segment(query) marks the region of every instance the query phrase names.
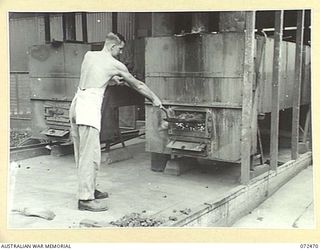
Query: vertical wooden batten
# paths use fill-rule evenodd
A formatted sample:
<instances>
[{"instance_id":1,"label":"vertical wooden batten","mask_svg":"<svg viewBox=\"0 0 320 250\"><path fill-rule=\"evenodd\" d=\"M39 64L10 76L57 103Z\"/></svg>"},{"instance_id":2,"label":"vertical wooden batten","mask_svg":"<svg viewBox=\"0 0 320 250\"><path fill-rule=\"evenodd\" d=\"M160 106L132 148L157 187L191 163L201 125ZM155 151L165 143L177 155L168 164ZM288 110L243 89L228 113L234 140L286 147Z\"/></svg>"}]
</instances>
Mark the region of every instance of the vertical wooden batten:
<instances>
[{"instance_id":1,"label":"vertical wooden batten","mask_svg":"<svg viewBox=\"0 0 320 250\"><path fill-rule=\"evenodd\" d=\"M279 93L281 62L282 38L283 19L284 15L282 10L275 12L275 22L274 45L273 63L272 84L272 97L271 120L271 127L270 150L270 164L272 169L276 171L278 164L278 154L279 148L278 150L279 137L278 139L279 131Z\"/></svg>"},{"instance_id":2,"label":"vertical wooden batten","mask_svg":"<svg viewBox=\"0 0 320 250\"><path fill-rule=\"evenodd\" d=\"M303 31L304 23L304 10L298 10L297 13L297 22L296 41L295 64L295 73L293 93L293 100L292 127L291 150L291 158L295 160L298 158L298 145L299 141L300 109L300 95L301 89L302 69L302 65L303 43L303 37L304 29Z\"/></svg>"},{"instance_id":3,"label":"vertical wooden batten","mask_svg":"<svg viewBox=\"0 0 320 250\"><path fill-rule=\"evenodd\" d=\"M251 118L252 114L253 88L254 61L254 40L255 18L255 12L251 11L247 11L245 15L245 38L244 61L243 88L242 97L242 115L241 138L241 184L247 184L250 179L250 168L251 160L250 162L251 150Z\"/></svg>"}]
</instances>

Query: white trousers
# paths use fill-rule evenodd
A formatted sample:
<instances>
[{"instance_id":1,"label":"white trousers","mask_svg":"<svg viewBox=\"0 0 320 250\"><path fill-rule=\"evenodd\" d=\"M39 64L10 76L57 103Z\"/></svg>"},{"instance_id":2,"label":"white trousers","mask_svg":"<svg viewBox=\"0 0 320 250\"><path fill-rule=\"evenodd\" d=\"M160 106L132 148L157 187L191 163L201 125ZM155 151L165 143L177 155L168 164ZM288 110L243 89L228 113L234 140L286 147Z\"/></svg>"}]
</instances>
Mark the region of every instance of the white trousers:
<instances>
[{"instance_id":1,"label":"white trousers","mask_svg":"<svg viewBox=\"0 0 320 250\"><path fill-rule=\"evenodd\" d=\"M96 187L96 182L97 172L100 167L101 156L100 139L100 135L99 130L91 126L83 125L77 125L75 122L75 117L76 115L74 106L75 106L74 100L71 105L70 111L71 133L71 137L73 141L74 147L74 154L77 170L78 168L78 200L94 200L94 191Z\"/></svg>"}]
</instances>

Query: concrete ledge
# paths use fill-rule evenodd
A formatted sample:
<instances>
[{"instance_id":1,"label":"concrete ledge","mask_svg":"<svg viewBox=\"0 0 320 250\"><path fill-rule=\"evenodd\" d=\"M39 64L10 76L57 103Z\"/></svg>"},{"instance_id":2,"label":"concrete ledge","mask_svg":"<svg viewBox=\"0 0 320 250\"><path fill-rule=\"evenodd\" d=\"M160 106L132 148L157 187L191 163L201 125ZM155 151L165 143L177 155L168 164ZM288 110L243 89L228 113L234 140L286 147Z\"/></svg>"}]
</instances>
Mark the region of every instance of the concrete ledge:
<instances>
[{"instance_id":1,"label":"concrete ledge","mask_svg":"<svg viewBox=\"0 0 320 250\"><path fill-rule=\"evenodd\" d=\"M167 161L164 171L165 174L178 176L196 167L192 158L184 158L184 157L182 158L172 159Z\"/></svg>"},{"instance_id":2,"label":"concrete ledge","mask_svg":"<svg viewBox=\"0 0 320 250\"><path fill-rule=\"evenodd\" d=\"M32 148L21 150L15 152L15 151L10 152L10 161L18 161L22 160L39 156L44 155L50 155L50 150L44 147L40 148Z\"/></svg>"},{"instance_id":3,"label":"concrete ledge","mask_svg":"<svg viewBox=\"0 0 320 250\"><path fill-rule=\"evenodd\" d=\"M119 148L113 149L108 152L102 152L101 155L101 163L108 162L106 163L110 164L121 161L127 160L133 158L133 156L129 151L127 147L123 147L125 148Z\"/></svg>"},{"instance_id":4,"label":"concrete ledge","mask_svg":"<svg viewBox=\"0 0 320 250\"><path fill-rule=\"evenodd\" d=\"M207 202L193 209L192 208L193 213L188 215L183 215L179 216L177 221L168 223L161 225L164 227L180 227L184 226L191 227L197 227L199 226L204 227L208 226L213 227L224 227L232 225L237 220L255 208L303 169L310 165L312 161L312 152L307 152L299 157L296 161L291 160L278 167L277 171L273 171L271 170L252 179L248 185L240 185L226 193L221 197L215 200Z\"/></svg>"}]
</instances>

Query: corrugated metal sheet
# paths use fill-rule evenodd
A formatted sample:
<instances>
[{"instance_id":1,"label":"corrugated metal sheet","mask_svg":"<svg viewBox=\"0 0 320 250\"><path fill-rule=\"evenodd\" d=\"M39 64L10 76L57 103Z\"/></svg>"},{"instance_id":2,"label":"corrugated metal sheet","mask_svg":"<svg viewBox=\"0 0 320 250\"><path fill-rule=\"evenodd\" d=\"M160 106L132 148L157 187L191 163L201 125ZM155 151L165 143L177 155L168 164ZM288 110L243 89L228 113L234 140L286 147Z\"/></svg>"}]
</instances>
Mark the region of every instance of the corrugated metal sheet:
<instances>
[{"instance_id":1,"label":"corrugated metal sheet","mask_svg":"<svg viewBox=\"0 0 320 250\"><path fill-rule=\"evenodd\" d=\"M117 22L117 32L123 35L128 42L128 40L132 40L134 39L135 23L135 13L129 12L120 12L122 13L118 13Z\"/></svg>"},{"instance_id":2,"label":"corrugated metal sheet","mask_svg":"<svg viewBox=\"0 0 320 250\"><path fill-rule=\"evenodd\" d=\"M36 17L13 19L11 19L9 24L10 30L9 34L10 40L9 42L10 46L10 71L28 71L28 49L31 45L38 44L42 44L45 42L44 25L44 17L36 16Z\"/></svg>"},{"instance_id":3,"label":"corrugated metal sheet","mask_svg":"<svg viewBox=\"0 0 320 250\"><path fill-rule=\"evenodd\" d=\"M100 42L105 40L105 36L108 32L112 31L112 13L108 12L103 13L87 13L88 39L89 42ZM119 13L117 18L118 22L117 26L118 32L124 36L126 40L134 40L135 20L135 13L127 12ZM81 41L83 40L82 33L82 17L80 13L77 13L75 19L76 17L76 40Z\"/></svg>"},{"instance_id":4,"label":"corrugated metal sheet","mask_svg":"<svg viewBox=\"0 0 320 250\"><path fill-rule=\"evenodd\" d=\"M100 42L104 41L107 34L112 31L112 13L110 12L106 12L100 13L102 12L98 13L88 13L87 16L88 37L88 42Z\"/></svg>"},{"instance_id":5,"label":"corrugated metal sheet","mask_svg":"<svg viewBox=\"0 0 320 250\"><path fill-rule=\"evenodd\" d=\"M279 102L280 109L284 109L292 107L293 89L294 80L295 64L295 54L296 44L289 42L283 42L282 45L281 79L279 87L279 94L280 104ZM265 54L262 60L260 71L261 77L262 90L261 101L259 111L264 113L271 112L272 102L272 83L273 56L274 50L274 41L271 37L266 40ZM306 104L310 103L310 68L307 66L310 65L310 51L308 47L304 45L305 57L304 55L305 60L303 63L303 76L301 84L301 89L303 90L301 93L301 104Z\"/></svg>"},{"instance_id":6,"label":"corrugated metal sheet","mask_svg":"<svg viewBox=\"0 0 320 250\"><path fill-rule=\"evenodd\" d=\"M50 32L51 40L53 40L53 39L58 41L62 41L63 39L62 19L62 14L58 14L56 15L50 15Z\"/></svg>"},{"instance_id":7,"label":"corrugated metal sheet","mask_svg":"<svg viewBox=\"0 0 320 250\"><path fill-rule=\"evenodd\" d=\"M21 117L30 117L31 112L30 91L30 81L29 74L25 74L11 73L10 76L10 116Z\"/></svg>"},{"instance_id":8,"label":"corrugated metal sheet","mask_svg":"<svg viewBox=\"0 0 320 250\"><path fill-rule=\"evenodd\" d=\"M79 13L78 12L75 16L76 33L76 40L79 41L83 41L82 28L82 15Z\"/></svg>"}]
</instances>

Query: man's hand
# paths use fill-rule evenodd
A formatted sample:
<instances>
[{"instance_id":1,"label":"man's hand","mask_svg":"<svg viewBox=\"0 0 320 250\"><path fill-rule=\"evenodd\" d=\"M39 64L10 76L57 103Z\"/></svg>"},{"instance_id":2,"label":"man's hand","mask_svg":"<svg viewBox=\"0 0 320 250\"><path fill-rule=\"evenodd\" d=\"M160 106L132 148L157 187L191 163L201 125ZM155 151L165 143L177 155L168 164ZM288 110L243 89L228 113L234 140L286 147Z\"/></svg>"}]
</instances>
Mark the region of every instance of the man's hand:
<instances>
[{"instance_id":1,"label":"man's hand","mask_svg":"<svg viewBox=\"0 0 320 250\"><path fill-rule=\"evenodd\" d=\"M110 86L119 85L124 85L123 77L116 75L112 77L109 83Z\"/></svg>"},{"instance_id":2,"label":"man's hand","mask_svg":"<svg viewBox=\"0 0 320 250\"><path fill-rule=\"evenodd\" d=\"M162 106L163 108L161 100L159 98L155 98L153 102L153 106L161 108Z\"/></svg>"}]
</instances>

